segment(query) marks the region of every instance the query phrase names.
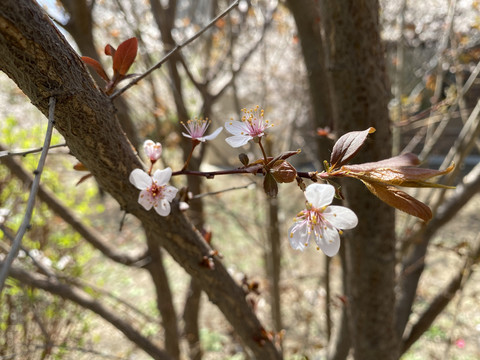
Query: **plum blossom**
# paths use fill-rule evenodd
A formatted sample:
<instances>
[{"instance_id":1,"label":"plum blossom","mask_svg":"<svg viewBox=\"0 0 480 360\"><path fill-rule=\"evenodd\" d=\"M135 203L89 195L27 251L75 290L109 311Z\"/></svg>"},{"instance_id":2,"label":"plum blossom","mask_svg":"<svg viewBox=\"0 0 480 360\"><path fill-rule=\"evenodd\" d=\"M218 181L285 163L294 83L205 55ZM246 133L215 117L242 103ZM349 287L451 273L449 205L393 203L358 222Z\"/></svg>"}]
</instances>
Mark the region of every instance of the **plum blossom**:
<instances>
[{"instance_id":1,"label":"plum blossom","mask_svg":"<svg viewBox=\"0 0 480 360\"><path fill-rule=\"evenodd\" d=\"M235 121L232 119L228 122L225 123L225 128L232 136L227 138L226 141L229 145L235 148L245 145L251 140L255 138L260 138L265 135L264 130L273 126L268 120L264 120L264 110L256 106L255 108L247 110L246 108L242 109L243 114L241 121Z\"/></svg>"},{"instance_id":2,"label":"plum blossom","mask_svg":"<svg viewBox=\"0 0 480 360\"><path fill-rule=\"evenodd\" d=\"M172 172L171 168L167 168L163 170L156 170L152 177L151 175L140 169L136 169L132 171L129 177L129 181L138 189L141 190L138 201L146 210L150 210L153 206L158 215L165 216L169 215L171 209L170 204L177 194L178 189L172 186L166 185L171 178Z\"/></svg>"},{"instance_id":3,"label":"plum blossom","mask_svg":"<svg viewBox=\"0 0 480 360\"><path fill-rule=\"evenodd\" d=\"M293 249L303 251L309 243L310 238L313 233L316 244L327 256L333 256L338 252L340 245L340 238L341 230L352 229L357 225L358 219L355 213L347 207L331 205L335 192L335 188L331 185L327 184L311 184L305 189L306 203L306 209L297 214L293 224L288 231L290 243Z\"/></svg>"},{"instance_id":4,"label":"plum blossom","mask_svg":"<svg viewBox=\"0 0 480 360\"><path fill-rule=\"evenodd\" d=\"M155 143L151 140L146 140L144 143L144 149L145 153L148 157L150 159L151 163L155 163L160 157L162 152L162 146L159 142Z\"/></svg>"},{"instance_id":5,"label":"plum blossom","mask_svg":"<svg viewBox=\"0 0 480 360\"><path fill-rule=\"evenodd\" d=\"M212 140L216 138L223 129L222 127L217 128L212 134L205 136L204 135L211 122L210 120L206 119L201 119L196 118L192 120L188 120L186 124L182 122L181 123L186 129L187 133L182 132L183 136L190 138L197 141L204 142L208 140Z\"/></svg>"}]
</instances>

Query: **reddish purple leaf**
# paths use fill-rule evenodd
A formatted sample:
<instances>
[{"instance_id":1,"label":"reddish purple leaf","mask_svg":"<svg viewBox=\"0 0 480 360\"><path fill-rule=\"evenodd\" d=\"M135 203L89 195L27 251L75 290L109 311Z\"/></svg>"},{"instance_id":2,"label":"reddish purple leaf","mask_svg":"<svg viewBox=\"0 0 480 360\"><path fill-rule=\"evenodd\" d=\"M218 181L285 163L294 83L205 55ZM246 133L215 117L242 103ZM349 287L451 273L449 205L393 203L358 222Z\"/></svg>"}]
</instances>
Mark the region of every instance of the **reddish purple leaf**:
<instances>
[{"instance_id":1,"label":"reddish purple leaf","mask_svg":"<svg viewBox=\"0 0 480 360\"><path fill-rule=\"evenodd\" d=\"M113 56L115 55L116 49L112 46L109 44L108 43L105 47L104 51L106 55L114 57Z\"/></svg>"},{"instance_id":2,"label":"reddish purple leaf","mask_svg":"<svg viewBox=\"0 0 480 360\"><path fill-rule=\"evenodd\" d=\"M343 167L350 170L359 171L369 171L381 168L391 168L408 167L420 165L420 161L416 155L411 153L406 153L387 159L381 160L381 161L365 163L361 164L349 165Z\"/></svg>"},{"instance_id":3,"label":"reddish purple leaf","mask_svg":"<svg viewBox=\"0 0 480 360\"><path fill-rule=\"evenodd\" d=\"M108 75L107 75L102 66L98 61L92 58L86 56L82 56L81 58L84 63L92 67L98 74L101 77L106 81L109 81Z\"/></svg>"},{"instance_id":4,"label":"reddish purple leaf","mask_svg":"<svg viewBox=\"0 0 480 360\"><path fill-rule=\"evenodd\" d=\"M114 72L124 76L128 71L130 67L133 63L137 54L138 42L135 37L130 39L126 40L119 45L116 51L113 56L113 68Z\"/></svg>"},{"instance_id":5,"label":"reddish purple leaf","mask_svg":"<svg viewBox=\"0 0 480 360\"><path fill-rule=\"evenodd\" d=\"M389 205L423 220L423 221L427 222L433 217L431 210L428 206L395 187L378 183L370 183L364 181L364 183L370 191L380 199Z\"/></svg>"},{"instance_id":6,"label":"reddish purple leaf","mask_svg":"<svg viewBox=\"0 0 480 360\"><path fill-rule=\"evenodd\" d=\"M277 160L271 168L271 172L273 176L277 183L287 183L292 182L296 179L297 173L296 169L288 162L284 160Z\"/></svg>"},{"instance_id":7,"label":"reddish purple leaf","mask_svg":"<svg viewBox=\"0 0 480 360\"><path fill-rule=\"evenodd\" d=\"M337 168L345 164L355 156L367 138L368 134L375 132L375 128L371 127L363 131L355 131L345 134L338 139L333 148L330 161L331 168Z\"/></svg>"},{"instance_id":8,"label":"reddish purple leaf","mask_svg":"<svg viewBox=\"0 0 480 360\"><path fill-rule=\"evenodd\" d=\"M265 175L263 184L264 190L267 195L268 196L272 198L276 197L278 193L278 186L276 181L274 177L271 173L267 172Z\"/></svg>"}]
</instances>

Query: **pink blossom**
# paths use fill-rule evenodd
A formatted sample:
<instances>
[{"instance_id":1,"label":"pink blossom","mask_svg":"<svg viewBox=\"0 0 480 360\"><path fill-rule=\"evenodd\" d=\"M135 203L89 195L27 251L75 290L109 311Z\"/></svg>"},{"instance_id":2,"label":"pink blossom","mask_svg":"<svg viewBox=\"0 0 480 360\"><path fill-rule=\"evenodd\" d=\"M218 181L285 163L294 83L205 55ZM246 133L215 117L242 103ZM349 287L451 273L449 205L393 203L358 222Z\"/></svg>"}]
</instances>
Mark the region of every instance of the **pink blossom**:
<instances>
[{"instance_id":1,"label":"pink blossom","mask_svg":"<svg viewBox=\"0 0 480 360\"><path fill-rule=\"evenodd\" d=\"M187 133L182 132L183 136L202 142L215 139L222 130L222 127L217 128L211 135L205 136L204 135L211 122L210 120L206 119L200 119L196 118L193 120L188 120L186 125L182 121L182 125L186 128Z\"/></svg>"},{"instance_id":2,"label":"pink blossom","mask_svg":"<svg viewBox=\"0 0 480 360\"><path fill-rule=\"evenodd\" d=\"M299 250L303 251L309 243L310 238L313 233L317 246L328 256L333 256L338 252L340 245L340 237L341 229L352 229L357 225L358 219L354 212L346 207L330 205L333 199L335 192L334 186L327 184L311 184L305 189L306 203L306 209L300 212L294 220L294 224L288 229L290 243L293 249Z\"/></svg>"},{"instance_id":3,"label":"pink blossom","mask_svg":"<svg viewBox=\"0 0 480 360\"><path fill-rule=\"evenodd\" d=\"M235 148L245 145L251 140L255 138L259 138L265 135L264 130L274 125L267 120L264 120L264 109L260 110L258 105L253 109L246 110L246 108L242 109L243 115L241 121L230 121L225 124L225 129L234 136L227 137L226 141L229 145Z\"/></svg>"},{"instance_id":4,"label":"pink blossom","mask_svg":"<svg viewBox=\"0 0 480 360\"><path fill-rule=\"evenodd\" d=\"M171 208L170 203L176 196L178 189L172 186L167 185L167 184L171 177L173 171L169 168L162 170L156 170L153 177L139 168L132 171L129 177L129 181L138 189L141 190L138 201L146 210L150 210L153 206L158 215L165 216L169 215Z\"/></svg>"},{"instance_id":5,"label":"pink blossom","mask_svg":"<svg viewBox=\"0 0 480 360\"><path fill-rule=\"evenodd\" d=\"M153 164L155 162L160 158L162 151L162 146L159 142L155 143L151 140L146 140L144 143L144 149L145 153Z\"/></svg>"},{"instance_id":6,"label":"pink blossom","mask_svg":"<svg viewBox=\"0 0 480 360\"><path fill-rule=\"evenodd\" d=\"M460 338L461 339L456 340L455 345L456 343L456 345L459 349L463 349L465 346L466 345L465 340Z\"/></svg>"}]
</instances>

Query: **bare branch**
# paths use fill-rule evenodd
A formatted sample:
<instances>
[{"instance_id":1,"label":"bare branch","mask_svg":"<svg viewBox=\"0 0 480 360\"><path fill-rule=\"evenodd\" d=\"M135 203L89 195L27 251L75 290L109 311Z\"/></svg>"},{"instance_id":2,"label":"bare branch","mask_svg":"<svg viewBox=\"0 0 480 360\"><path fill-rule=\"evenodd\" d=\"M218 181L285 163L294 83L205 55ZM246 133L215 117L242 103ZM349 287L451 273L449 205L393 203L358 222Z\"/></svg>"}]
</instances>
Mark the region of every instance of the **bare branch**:
<instances>
[{"instance_id":1,"label":"bare branch","mask_svg":"<svg viewBox=\"0 0 480 360\"><path fill-rule=\"evenodd\" d=\"M29 154L37 153L43 151L43 147L38 147L40 148L29 149L31 150L10 151L6 150L4 151L0 151L0 157L9 156L25 156ZM66 147L66 143L62 143L62 144L53 145L48 148L50 149L62 147Z\"/></svg>"},{"instance_id":2,"label":"bare branch","mask_svg":"<svg viewBox=\"0 0 480 360\"><path fill-rule=\"evenodd\" d=\"M55 90L60 96L57 107L56 129L64 136L71 151L93 174L102 188L114 197L122 209L139 218L146 230L152 232L155 239L198 283L225 316L245 345L260 359L280 359L281 355L246 299L243 290L235 281L219 259L213 258L213 268L203 266L202 259L211 254L211 249L176 205L168 217L160 217L153 211L146 211L138 202L138 190L127 180L132 170L143 167L114 116L114 109L110 99L95 86L80 58L54 26L36 2L25 0L2 0L0 4L0 34L5 41L0 41L0 67L22 90L43 113L47 112L48 94ZM37 66L39 61L47 66Z\"/></svg>"},{"instance_id":3,"label":"bare branch","mask_svg":"<svg viewBox=\"0 0 480 360\"><path fill-rule=\"evenodd\" d=\"M0 295L2 291L11 266L17 255L21 245L21 242L25 233L29 228L35 200L40 183L40 179L45 163L53 131L55 106L57 100L53 97L50 97L49 102L49 109L48 124L42 152L36 170L34 171L35 177L33 181L24 216L22 223L16 235L9 253L0 272Z\"/></svg>"},{"instance_id":4,"label":"bare branch","mask_svg":"<svg viewBox=\"0 0 480 360\"><path fill-rule=\"evenodd\" d=\"M17 267L11 267L10 272L10 276L27 285L44 290L50 293L71 301L97 314L110 323L123 333L123 334L140 348L156 359L167 360L172 360L170 356L163 350L159 348L137 330L133 328L130 324L117 315L112 311L83 291L79 289L52 279L20 269ZM4 266L4 261L0 263Z\"/></svg>"},{"instance_id":5,"label":"bare branch","mask_svg":"<svg viewBox=\"0 0 480 360\"><path fill-rule=\"evenodd\" d=\"M247 184L242 186L231 187L229 188L217 191L199 194L193 196L192 199L197 199L209 196L220 194L231 191L243 189L247 189L248 188L252 185L256 185L256 182L251 182Z\"/></svg>"},{"instance_id":6,"label":"bare branch","mask_svg":"<svg viewBox=\"0 0 480 360\"><path fill-rule=\"evenodd\" d=\"M156 64L149 69L144 73L132 81L127 85L110 96L111 99L114 99L120 95L128 89L146 77L155 70L161 67L169 58L180 50L184 47L192 42L202 35L202 34L216 23L220 19L230 12L234 8L238 6L240 0L235 0L229 7L216 17L212 20L203 28L194 35L182 43L177 45L171 50Z\"/></svg>"},{"instance_id":7,"label":"bare branch","mask_svg":"<svg viewBox=\"0 0 480 360\"><path fill-rule=\"evenodd\" d=\"M428 330L433 322L442 312L454 297L457 291L462 288L470 277L473 271L472 265L479 261L480 255L480 237L477 236L475 249L472 250L465 261L464 265L458 270L456 275L452 278L446 287L438 293L427 308L412 327L409 333L404 336L401 347L401 354L405 353L420 337L424 332Z\"/></svg>"},{"instance_id":8,"label":"bare branch","mask_svg":"<svg viewBox=\"0 0 480 360\"><path fill-rule=\"evenodd\" d=\"M480 163L464 178L464 182L457 187L453 195L442 204L433 218L420 232L415 234L412 238L405 240L408 243L417 243L413 251L404 261L402 265L402 276L400 284L400 296L397 302L396 316L397 320L397 331L400 337L404 331L407 324L418 285L418 282L424 267L424 261L430 240L433 236L440 228L451 220L473 197L480 189Z\"/></svg>"},{"instance_id":9,"label":"bare branch","mask_svg":"<svg viewBox=\"0 0 480 360\"><path fill-rule=\"evenodd\" d=\"M121 254L109 245L109 241L93 228L86 225L72 210L61 203L56 196L40 184L38 191L38 198L42 201L57 215L63 219L67 223L95 248L100 251L106 256L112 260L125 265L132 266L141 266L147 258L146 250L136 255ZM32 184L32 176L16 161L10 157L4 157L0 159L1 163L7 166L11 173L21 180L25 184ZM0 143L0 152L5 148Z\"/></svg>"}]
</instances>

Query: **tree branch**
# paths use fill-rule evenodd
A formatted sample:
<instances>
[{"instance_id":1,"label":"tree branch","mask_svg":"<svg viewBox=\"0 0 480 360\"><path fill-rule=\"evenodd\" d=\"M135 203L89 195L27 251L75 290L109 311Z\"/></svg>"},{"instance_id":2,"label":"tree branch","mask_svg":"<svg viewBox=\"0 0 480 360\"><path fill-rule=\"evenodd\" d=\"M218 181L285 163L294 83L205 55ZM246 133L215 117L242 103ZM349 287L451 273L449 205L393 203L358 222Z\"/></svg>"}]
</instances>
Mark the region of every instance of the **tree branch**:
<instances>
[{"instance_id":1,"label":"tree branch","mask_svg":"<svg viewBox=\"0 0 480 360\"><path fill-rule=\"evenodd\" d=\"M107 257L112 260L121 264L131 266L141 266L143 262L147 259L147 249L136 255L122 254L109 245L109 241L93 228L88 226L71 210L60 202L56 196L41 184L38 189L38 198L42 201L57 215L61 218L83 237L89 243L95 248L103 253ZM31 175L24 169L20 163L12 158L6 157L0 158L0 162L6 166L11 172L14 175L27 185L31 184L33 180ZM0 151L6 148L0 143Z\"/></svg>"},{"instance_id":2,"label":"tree branch","mask_svg":"<svg viewBox=\"0 0 480 360\"><path fill-rule=\"evenodd\" d=\"M28 150L11 151L9 150L0 151L0 157L9 156L24 156L35 153L41 152L43 151L43 147L38 147L40 148L36 148ZM63 144L59 144L50 146L49 149L57 148L61 147L65 147L66 145L64 142Z\"/></svg>"},{"instance_id":3,"label":"tree branch","mask_svg":"<svg viewBox=\"0 0 480 360\"><path fill-rule=\"evenodd\" d=\"M458 186L453 195L442 204L433 218L423 229L412 238L404 241L417 244L412 253L403 261L400 285L400 295L397 302L396 313L396 324L398 336L402 335L408 322L414 300L420 277L424 267L424 260L427 252L427 248L431 238L440 228L451 220L473 197L480 189L480 164L477 164L464 179L463 183Z\"/></svg>"},{"instance_id":4,"label":"tree branch","mask_svg":"<svg viewBox=\"0 0 480 360\"><path fill-rule=\"evenodd\" d=\"M452 278L445 288L438 293L427 308L412 327L409 333L404 336L401 346L401 354L405 353L420 337L424 332L428 330L434 321L443 311L455 296L456 292L462 288L470 277L473 271L472 266L479 261L480 255L480 246L479 237L477 237L477 243L475 249L472 250L465 261L464 265L458 270L456 275Z\"/></svg>"},{"instance_id":5,"label":"tree branch","mask_svg":"<svg viewBox=\"0 0 480 360\"><path fill-rule=\"evenodd\" d=\"M149 69L144 73L138 77L131 81L131 82L121 89L120 89L110 96L112 100L117 97L134 85L146 77L151 73L162 66L171 56L175 54L180 50L195 40L199 37L219 20L227 14L234 8L238 6L240 0L235 0L231 5L216 17L212 20L203 28L194 35L182 43L177 45L171 50L156 64Z\"/></svg>"},{"instance_id":6,"label":"tree branch","mask_svg":"<svg viewBox=\"0 0 480 360\"><path fill-rule=\"evenodd\" d=\"M159 348L148 339L143 336L127 322L118 316L112 311L86 293L78 289L52 279L20 269L16 267L11 267L10 276L26 285L41 289L58 296L71 301L97 314L121 331L125 336L155 359L166 360L173 360L164 350ZM3 266L5 262L0 262Z\"/></svg>"},{"instance_id":7,"label":"tree branch","mask_svg":"<svg viewBox=\"0 0 480 360\"><path fill-rule=\"evenodd\" d=\"M71 151L93 174L102 188L113 196L124 210L138 217L145 228L172 256L198 283L225 316L244 343L260 359L280 359L281 356L246 300L244 292L230 275L222 263L216 258L212 259L214 268L202 266L203 256L210 256L212 250L179 209L174 205L169 217L160 217L153 211L148 212L138 202L138 190L127 180L133 170L142 166L114 116L114 110L110 99L94 85L82 61L44 13L37 3L27 0L5 0L0 2L0 54L0 68L7 73L42 112L48 112L46 99L53 91L57 92L56 128L64 137Z\"/></svg>"},{"instance_id":8,"label":"tree branch","mask_svg":"<svg viewBox=\"0 0 480 360\"><path fill-rule=\"evenodd\" d=\"M56 101L55 97L50 97L49 102L48 124L46 133L42 152L36 170L34 171L35 177L33 181L24 216L21 226L18 230L7 257L0 272L0 295L2 291L11 266L16 257L21 246L21 242L25 233L31 225L30 223L36 196L40 185L40 179L45 163L53 131L55 107Z\"/></svg>"}]
</instances>

